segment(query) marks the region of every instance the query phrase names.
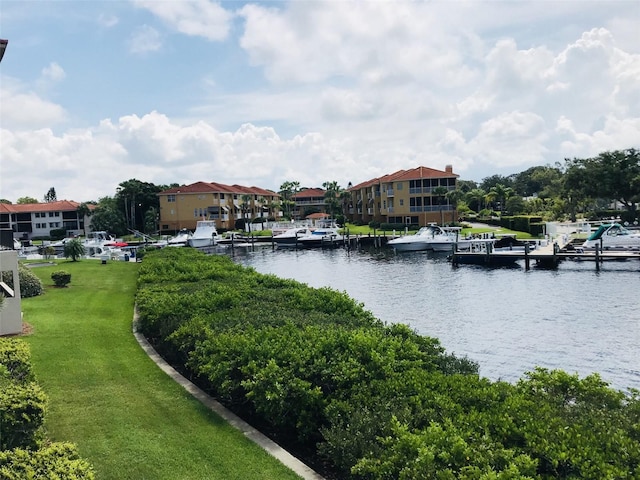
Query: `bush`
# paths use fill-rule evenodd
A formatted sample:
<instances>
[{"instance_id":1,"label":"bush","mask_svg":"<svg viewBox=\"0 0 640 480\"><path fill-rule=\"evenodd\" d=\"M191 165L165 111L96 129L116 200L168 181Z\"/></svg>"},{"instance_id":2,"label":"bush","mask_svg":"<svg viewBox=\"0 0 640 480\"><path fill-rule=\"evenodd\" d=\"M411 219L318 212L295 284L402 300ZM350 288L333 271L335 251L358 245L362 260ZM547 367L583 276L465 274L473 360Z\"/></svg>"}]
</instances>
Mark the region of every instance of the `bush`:
<instances>
[{"instance_id":1,"label":"bush","mask_svg":"<svg viewBox=\"0 0 640 480\"><path fill-rule=\"evenodd\" d=\"M91 465L79 457L75 445L68 443L53 443L34 451L21 449L0 452L0 478L10 480L37 479L35 478L48 479L93 480L95 476Z\"/></svg>"},{"instance_id":2,"label":"bush","mask_svg":"<svg viewBox=\"0 0 640 480\"><path fill-rule=\"evenodd\" d=\"M60 287L66 287L70 283L71 279L71 274L65 271L56 271L51 273L51 277L54 282L55 286Z\"/></svg>"},{"instance_id":3,"label":"bush","mask_svg":"<svg viewBox=\"0 0 640 480\"><path fill-rule=\"evenodd\" d=\"M28 344L20 340L11 338L0 340L0 365L4 366L7 372L5 378L9 378L17 382L26 382L35 380L31 365L30 358L30 352Z\"/></svg>"},{"instance_id":4,"label":"bush","mask_svg":"<svg viewBox=\"0 0 640 480\"><path fill-rule=\"evenodd\" d=\"M53 229L51 230L50 231L50 236L51 240L61 240L65 238L66 234L66 230L64 229Z\"/></svg>"},{"instance_id":5,"label":"bush","mask_svg":"<svg viewBox=\"0 0 640 480\"><path fill-rule=\"evenodd\" d=\"M26 298L41 295L44 291L43 286L39 278L28 269L21 264L18 264L18 269L21 297ZM8 271L6 272L2 272L2 281L3 281L12 288L14 288L13 281L13 275Z\"/></svg>"}]
</instances>

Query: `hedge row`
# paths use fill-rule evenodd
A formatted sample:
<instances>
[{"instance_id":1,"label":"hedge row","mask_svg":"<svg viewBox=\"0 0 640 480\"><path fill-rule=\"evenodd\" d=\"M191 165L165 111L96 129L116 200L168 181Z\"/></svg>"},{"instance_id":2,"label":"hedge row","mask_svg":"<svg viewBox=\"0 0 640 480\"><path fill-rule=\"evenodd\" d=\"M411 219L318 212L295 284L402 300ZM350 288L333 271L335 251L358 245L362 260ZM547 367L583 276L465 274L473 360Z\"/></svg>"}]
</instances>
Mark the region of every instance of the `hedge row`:
<instances>
[{"instance_id":1,"label":"hedge row","mask_svg":"<svg viewBox=\"0 0 640 480\"><path fill-rule=\"evenodd\" d=\"M42 427L46 410L47 400L46 396L35 380L30 361L30 354L27 344L18 339L10 338L0 338L0 478L10 480L20 480L32 478L48 478L62 480L88 480L94 478L93 470L87 462L79 458L73 445L65 443L47 443Z\"/></svg>"},{"instance_id":2,"label":"hedge row","mask_svg":"<svg viewBox=\"0 0 640 480\"><path fill-rule=\"evenodd\" d=\"M480 378L475 362L447 354L436 339L420 336L405 325L386 325L344 294L327 289L315 289L238 266L226 257L207 256L189 249L166 249L148 254L141 266L137 299L141 329L173 363L234 410L256 421L260 427L286 445L296 445L300 451L314 451L314 460L323 462L336 477L374 479L422 479L607 478L638 478L640 471L640 402L638 392L627 395L609 388L596 374L582 379L561 371L536 370L514 385Z\"/></svg>"}]
</instances>

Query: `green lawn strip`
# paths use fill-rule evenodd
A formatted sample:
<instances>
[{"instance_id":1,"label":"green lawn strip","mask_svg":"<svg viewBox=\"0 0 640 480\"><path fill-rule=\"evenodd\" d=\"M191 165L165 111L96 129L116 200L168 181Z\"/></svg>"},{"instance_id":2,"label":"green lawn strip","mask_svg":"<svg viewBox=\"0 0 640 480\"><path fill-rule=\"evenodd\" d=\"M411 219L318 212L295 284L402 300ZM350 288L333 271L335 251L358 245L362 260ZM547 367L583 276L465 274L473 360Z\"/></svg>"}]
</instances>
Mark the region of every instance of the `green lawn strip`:
<instances>
[{"instance_id":1,"label":"green lawn strip","mask_svg":"<svg viewBox=\"0 0 640 480\"><path fill-rule=\"evenodd\" d=\"M24 321L34 326L32 335L23 338L31 345L33 364L38 380L49 397L49 407L45 424L50 438L55 441L70 441L77 444L81 455L93 464L99 479L172 479L293 479L299 477L197 401L159 369L138 345L131 331L138 264L115 262L104 265L96 261L85 260L80 262L60 262L57 266L33 268L45 285L45 295L23 300ZM55 270L65 270L72 274L69 288L54 288L50 275Z\"/></svg>"}]
</instances>

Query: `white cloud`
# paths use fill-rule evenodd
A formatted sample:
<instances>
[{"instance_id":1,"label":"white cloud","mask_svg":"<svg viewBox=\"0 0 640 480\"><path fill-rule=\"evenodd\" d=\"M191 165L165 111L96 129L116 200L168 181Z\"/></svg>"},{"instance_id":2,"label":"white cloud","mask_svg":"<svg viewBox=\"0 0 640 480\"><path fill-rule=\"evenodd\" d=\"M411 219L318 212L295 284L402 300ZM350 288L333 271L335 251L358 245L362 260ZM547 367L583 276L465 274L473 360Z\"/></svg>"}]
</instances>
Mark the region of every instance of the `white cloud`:
<instances>
[{"instance_id":1,"label":"white cloud","mask_svg":"<svg viewBox=\"0 0 640 480\"><path fill-rule=\"evenodd\" d=\"M131 52L137 54L143 54L148 52L157 51L162 47L162 40L158 31L152 27L147 25L142 25L135 30L131 36L129 43L130 49Z\"/></svg>"},{"instance_id":2,"label":"white cloud","mask_svg":"<svg viewBox=\"0 0 640 480\"><path fill-rule=\"evenodd\" d=\"M119 21L118 17L114 15L106 14L101 13L98 17L98 22L100 26L107 28L111 28L115 26L119 23Z\"/></svg>"},{"instance_id":3,"label":"white cloud","mask_svg":"<svg viewBox=\"0 0 640 480\"><path fill-rule=\"evenodd\" d=\"M53 81L58 81L62 80L67 76L64 70L61 66L54 62L52 62L46 67L42 71L42 76L46 79Z\"/></svg>"},{"instance_id":4,"label":"white cloud","mask_svg":"<svg viewBox=\"0 0 640 480\"><path fill-rule=\"evenodd\" d=\"M176 1L137 0L133 2L137 7L146 9L163 20L169 26L179 32L191 36L200 36L213 41L224 40L228 35L233 15L217 3L204 0Z\"/></svg>"},{"instance_id":5,"label":"white cloud","mask_svg":"<svg viewBox=\"0 0 640 480\"><path fill-rule=\"evenodd\" d=\"M3 128L10 128L13 132L25 129L37 129L60 124L67 119L67 113L63 107L43 98L33 91L29 91L14 80L6 77L2 77L0 92L0 123Z\"/></svg>"}]
</instances>

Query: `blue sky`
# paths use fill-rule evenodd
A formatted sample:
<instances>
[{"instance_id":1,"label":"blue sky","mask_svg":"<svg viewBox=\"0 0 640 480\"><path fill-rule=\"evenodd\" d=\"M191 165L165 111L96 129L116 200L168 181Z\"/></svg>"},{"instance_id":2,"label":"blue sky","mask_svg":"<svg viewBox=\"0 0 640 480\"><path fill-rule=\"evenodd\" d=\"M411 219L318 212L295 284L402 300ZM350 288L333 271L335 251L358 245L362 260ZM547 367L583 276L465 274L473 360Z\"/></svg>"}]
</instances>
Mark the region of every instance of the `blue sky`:
<instances>
[{"instance_id":1,"label":"blue sky","mask_svg":"<svg viewBox=\"0 0 640 480\"><path fill-rule=\"evenodd\" d=\"M386 1L298 0L291 2L227 2L171 0L141 1L0 1L0 37L10 41L0 68L0 197L14 202L25 195L40 199L54 186L59 199L87 201L114 194L119 183L132 178L157 184L209 181L277 189L286 180L314 188L334 179L343 187L399 170L422 165L443 170L450 163L462 179L479 181L493 174L509 175L536 165L552 165L567 158L592 156L606 150L640 148L640 3L636 1Z\"/></svg>"}]
</instances>

